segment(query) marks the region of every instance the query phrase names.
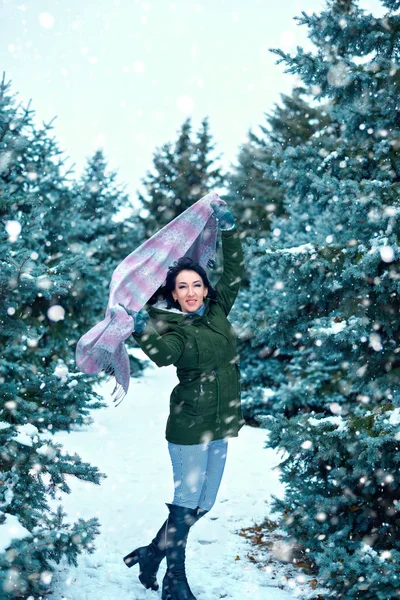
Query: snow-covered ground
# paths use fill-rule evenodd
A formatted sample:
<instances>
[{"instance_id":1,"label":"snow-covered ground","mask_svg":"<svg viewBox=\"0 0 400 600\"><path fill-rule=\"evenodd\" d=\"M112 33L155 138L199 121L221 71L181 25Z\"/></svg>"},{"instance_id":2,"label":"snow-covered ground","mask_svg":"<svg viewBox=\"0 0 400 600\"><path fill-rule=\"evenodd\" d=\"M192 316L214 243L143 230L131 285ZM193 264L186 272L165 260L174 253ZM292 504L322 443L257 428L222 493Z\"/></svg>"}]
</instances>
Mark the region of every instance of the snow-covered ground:
<instances>
[{"instance_id":1,"label":"snow-covered ground","mask_svg":"<svg viewBox=\"0 0 400 600\"><path fill-rule=\"evenodd\" d=\"M54 582L56 590L52 596L53 600L94 600L157 599L161 593L144 589L137 578L138 566L128 569L121 558L135 547L149 543L167 516L166 502L171 502L173 494L172 472L164 431L168 411L170 391L177 381L174 367L159 369L150 365L142 379L132 379L128 395L117 408L110 399L112 387L111 381L101 389L109 404L107 408L94 412L95 423L88 428L56 436L66 449L78 453L83 459L98 467L107 477L100 486L69 479L73 493L63 496L62 503L70 521L97 516L101 523L101 533L96 539L96 552L81 555L77 569L62 562ZM261 568L248 560L247 555L253 553L249 542L237 534L240 529L260 522L267 516L270 495L283 492L277 474L273 469L279 460L273 451L264 449L266 431L245 426L238 437L230 440L226 468L215 507L190 531L187 549L187 570L189 583L198 600L215 600L221 598L240 600L250 595L255 600L290 600L297 594L287 586L283 590L279 569ZM160 584L166 567L163 560L158 577ZM145 357L138 349L137 356Z\"/></svg>"}]
</instances>

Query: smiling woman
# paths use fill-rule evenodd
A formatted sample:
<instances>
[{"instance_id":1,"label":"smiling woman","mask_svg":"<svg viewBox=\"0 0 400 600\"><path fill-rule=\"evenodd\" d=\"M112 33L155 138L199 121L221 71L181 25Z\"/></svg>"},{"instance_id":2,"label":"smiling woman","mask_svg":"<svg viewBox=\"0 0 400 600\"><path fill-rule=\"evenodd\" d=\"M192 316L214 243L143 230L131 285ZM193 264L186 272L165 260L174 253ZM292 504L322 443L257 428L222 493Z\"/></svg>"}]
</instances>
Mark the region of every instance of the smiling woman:
<instances>
[{"instance_id":1,"label":"smiling woman","mask_svg":"<svg viewBox=\"0 0 400 600\"><path fill-rule=\"evenodd\" d=\"M165 285L158 295L163 296L167 302L167 308L177 308L183 313L191 313L197 311L202 305L207 296L215 298L216 294L210 283L206 272L204 268L187 256L181 258L173 265L169 267L166 279Z\"/></svg>"},{"instance_id":2,"label":"smiling woman","mask_svg":"<svg viewBox=\"0 0 400 600\"><path fill-rule=\"evenodd\" d=\"M207 295L208 290L203 281L195 271L185 270L178 273L176 280L175 291L173 295L174 300L180 305L182 309L186 309L186 312L192 312L198 309Z\"/></svg>"},{"instance_id":3,"label":"smiling woman","mask_svg":"<svg viewBox=\"0 0 400 600\"><path fill-rule=\"evenodd\" d=\"M233 217L225 206L212 205L221 230L224 265L223 273L214 290L210 284L205 269L188 257L183 257L169 268L165 283L146 306L149 318L143 321L133 335L145 353L159 366L176 365L179 384L171 391L170 410L166 432L174 479L174 497L172 503L168 504L169 516L150 544L136 549L123 559L129 568L138 562L140 568L139 579L146 588L159 589L156 577L160 562L166 557L167 569L163 582L162 600L195 600L187 582L185 571L185 548L190 527L214 505L224 470L229 438L236 437L244 422L241 410L240 393L240 376L235 333L227 318L239 291L243 270L243 257L240 238Z\"/></svg>"}]
</instances>

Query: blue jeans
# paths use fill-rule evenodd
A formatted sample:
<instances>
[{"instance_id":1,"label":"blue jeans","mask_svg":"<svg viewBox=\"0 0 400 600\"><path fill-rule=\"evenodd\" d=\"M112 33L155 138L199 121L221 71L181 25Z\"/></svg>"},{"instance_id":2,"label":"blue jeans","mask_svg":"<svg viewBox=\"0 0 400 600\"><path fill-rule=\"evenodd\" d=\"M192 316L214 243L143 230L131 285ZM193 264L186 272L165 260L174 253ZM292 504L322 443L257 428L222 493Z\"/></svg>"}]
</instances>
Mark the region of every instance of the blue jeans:
<instances>
[{"instance_id":1,"label":"blue jeans","mask_svg":"<svg viewBox=\"0 0 400 600\"><path fill-rule=\"evenodd\" d=\"M225 466L228 444L227 440L221 439L206 443L190 445L183 445L167 442L172 464L175 489L172 504L192 508L200 507L207 511L211 509L215 502Z\"/></svg>"}]
</instances>

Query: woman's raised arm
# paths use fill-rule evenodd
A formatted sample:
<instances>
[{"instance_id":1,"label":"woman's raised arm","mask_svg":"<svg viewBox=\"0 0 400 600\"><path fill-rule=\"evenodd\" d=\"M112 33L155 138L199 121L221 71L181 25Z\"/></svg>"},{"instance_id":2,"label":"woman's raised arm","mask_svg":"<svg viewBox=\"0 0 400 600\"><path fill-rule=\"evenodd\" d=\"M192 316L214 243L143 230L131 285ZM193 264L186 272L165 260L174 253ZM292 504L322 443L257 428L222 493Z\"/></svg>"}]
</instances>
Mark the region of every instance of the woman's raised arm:
<instances>
[{"instance_id":1,"label":"woman's raised arm","mask_svg":"<svg viewBox=\"0 0 400 600\"><path fill-rule=\"evenodd\" d=\"M224 262L222 275L215 287L218 301L224 310L225 314L228 315L234 303L240 287L244 270L244 260L242 246L239 234L236 228L231 230L221 231L222 241L223 260Z\"/></svg>"}]
</instances>

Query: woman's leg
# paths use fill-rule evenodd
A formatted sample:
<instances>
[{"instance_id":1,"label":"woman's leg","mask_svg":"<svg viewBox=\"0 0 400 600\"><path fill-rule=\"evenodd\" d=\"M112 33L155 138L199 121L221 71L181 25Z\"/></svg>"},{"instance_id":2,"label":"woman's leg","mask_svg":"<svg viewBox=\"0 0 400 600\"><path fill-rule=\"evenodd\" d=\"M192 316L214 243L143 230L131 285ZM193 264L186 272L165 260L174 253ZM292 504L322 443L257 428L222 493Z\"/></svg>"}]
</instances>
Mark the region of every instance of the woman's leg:
<instances>
[{"instance_id":1,"label":"woman's leg","mask_svg":"<svg viewBox=\"0 0 400 600\"><path fill-rule=\"evenodd\" d=\"M172 464L174 483L174 495L172 504L193 509L199 507L199 501L206 478L206 474L208 461L208 444L183 445L167 442Z\"/></svg>"},{"instance_id":2,"label":"woman's leg","mask_svg":"<svg viewBox=\"0 0 400 600\"><path fill-rule=\"evenodd\" d=\"M168 442L168 446L172 464L175 490L172 504L167 504L170 513L168 518L166 532L166 548L167 570L163 580L162 600L197 600L190 589L186 576L186 570L185 565L187 540L190 528L199 519L197 508L202 489L204 484L208 459L208 444L184 445L175 444Z\"/></svg>"},{"instance_id":3,"label":"woman's leg","mask_svg":"<svg viewBox=\"0 0 400 600\"><path fill-rule=\"evenodd\" d=\"M204 515L206 511L197 511L199 498L205 479L205 475L208 459L207 447L202 444L191 446L183 446L169 443L169 449L173 468L175 491L172 509L176 506L187 510L188 514L185 516L192 525ZM139 563L139 579L146 588L157 590L158 586L156 575L161 561L166 556L167 534L167 525L171 520L169 516L149 545L135 549L123 559L126 565L130 567ZM170 544L173 547L172 533L169 534ZM173 519L179 517L174 510ZM181 535L180 531L173 531L174 534ZM179 541L184 542L184 538ZM175 525L172 530L176 529Z\"/></svg>"},{"instance_id":4,"label":"woman's leg","mask_svg":"<svg viewBox=\"0 0 400 600\"><path fill-rule=\"evenodd\" d=\"M221 480L225 464L227 452L227 442L223 439L211 443L185 446L168 443L173 468L175 487L173 503L168 505L170 512L167 525L166 542L167 569L163 582L162 599L189 600L196 600L187 582L185 566L185 555L187 539L190 527L197 520L199 516L205 514L214 504Z\"/></svg>"},{"instance_id":5,"label":"woman's leg","mask_svg":"<svg viewBox=\"0 0 400 600\"><path fill-rule=\"evenodd\" d=\"M207 463L205 477L198 504L199 508L208 511L212 508L215 502L222 478L226 461L228 446L228 441L223 439L213 441L208 444Z\"/></svg>"}]
</instances>

